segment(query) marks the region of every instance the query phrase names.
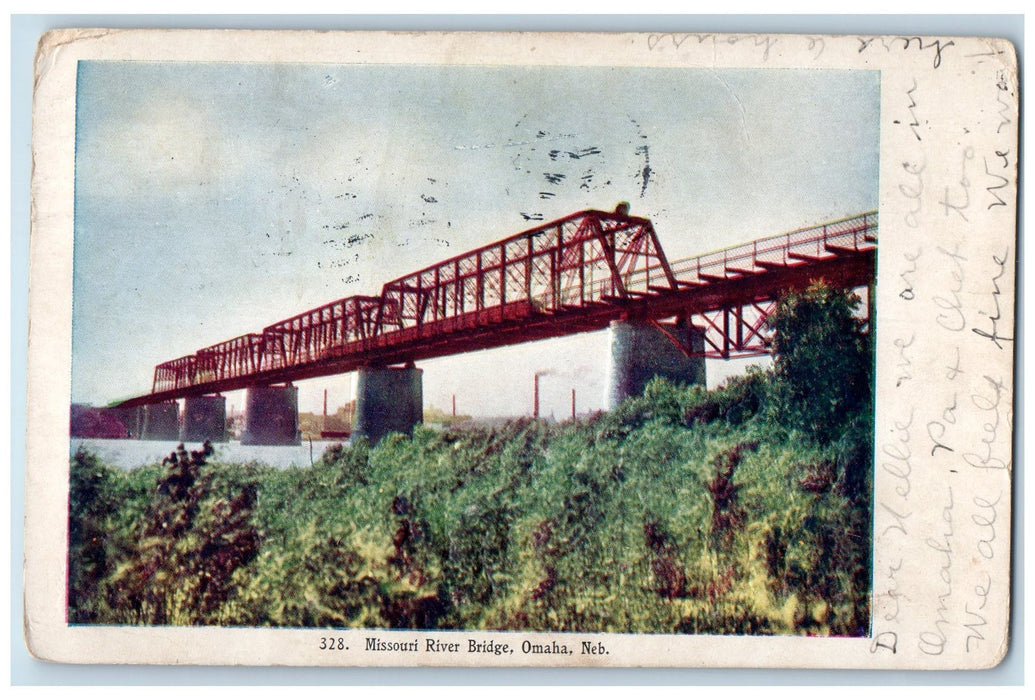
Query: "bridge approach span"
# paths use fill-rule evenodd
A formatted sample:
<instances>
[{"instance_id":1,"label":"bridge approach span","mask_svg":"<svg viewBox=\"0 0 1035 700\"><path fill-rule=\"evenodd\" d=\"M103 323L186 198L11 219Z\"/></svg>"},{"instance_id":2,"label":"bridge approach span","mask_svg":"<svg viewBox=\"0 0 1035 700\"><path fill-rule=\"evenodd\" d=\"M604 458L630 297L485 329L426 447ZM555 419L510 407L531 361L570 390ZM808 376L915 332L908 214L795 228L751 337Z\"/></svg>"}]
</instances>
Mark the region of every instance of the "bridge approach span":
<instances>
[{"instance_id":1,"label":"bridge approach span","mask_svg":"<svg viewBox=\"0 0 1035 700\"><path fill-rule=\"evenodd\" d=\"M151 392L115 405L146 439L168 439L176 430L176 399L186 399L179 425L180 439L207 431L224 440L225 400L219 393L247 388L245 440L260 444L289 444L298 442L296 381L358 370L357 429L376 442L390 429L406 432L422 419L421 371L414 364L423 360L612 327L610 405L639 392L652 376L666 376L679 381L704 382L704 357L725 359L769 353L766 323L783 291L803 288L818 278L845 289L866 286L874 282L878 220L874 211L678 261L668 262L650 220L631 216L622 205L615 212L582 211L438 263L384 284L379 296L349 296L155 367Z\"/></svg>"},{"instance_id":2,"label":"bridge approach span","mask_svg":"<svg viewBox=\"0 0 1035 700\"><path fill-rule=\"evenodd\" d=\"M842 287L866 286L874 280L878 217L872 212L669 263L649 220L620 212L581 211L386 283L379 296L351 296L272 324L258 333L243 335L156 366L151 392L119 404L129 407L250 387L344 373L361 368L408 364L431 358L602 329L615 320L681 318L704 331L704 347L687 352L715 359L767 353L764 324L782 290L801 288L817 278Z\"/></svg>"}]
</instances>

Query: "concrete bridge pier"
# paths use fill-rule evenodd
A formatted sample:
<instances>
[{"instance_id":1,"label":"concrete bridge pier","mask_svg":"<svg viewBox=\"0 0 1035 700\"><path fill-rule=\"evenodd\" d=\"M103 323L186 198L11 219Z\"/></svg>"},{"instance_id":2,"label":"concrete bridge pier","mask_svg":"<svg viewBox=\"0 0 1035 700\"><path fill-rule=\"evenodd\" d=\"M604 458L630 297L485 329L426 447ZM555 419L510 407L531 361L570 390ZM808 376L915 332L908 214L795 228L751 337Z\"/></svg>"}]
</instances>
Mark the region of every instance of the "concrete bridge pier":
<instances>
[{"instance_id":1,"label":"concrete bridge pier","mask_svg":"<svg viewBox=\"0 0 1035 700\"><path fill-rule=\"evenodd\" d=\"M301 443L298 419L298 388L290 384L283 386L254 386L246 389L245 410L245 429L242 435L241 445L297 445Z\"/></svg>"},{"instance_id":2,"label":"concrete bridge pier","mask_svg":"<svg viewBox=\"0 0 1035 700\"><path fill-rule=\"evenodd\" d=\"M404 367L366 367L358 369L355 419L352 433L353 439L367 438L373 446L393 431L412 435L413 428L423 422L423 410L422 371L411 364Z\"/></svg>"},{"instance_id":3,"label":"concrete bridge pier","mask_svg":"<svg viewBox=\"0 0 1035 700\"><path fill-rule=\"evenodd\" d=\"M179 439L183 442L201 442L208 440L215 442L227 442L226 419L226 398L220 394L213 396L197 396L185 398L184 403Z\"/></svg>"},{"instance_id":4,"label":"concrete bridge pier","mask_svg":"<svg viewBox=\"0 0 1035 700\"><path fill-rule=\"evenodd\" d=\"M143 405L141 421L140 440L165 440L174 441L179 439L179 413L178 404L174 401Z\"/></svg>"},{"instance_id":5,"label":"concrete bridge pier","mask_svg":"<svg viewBox=\"0 0 1035 700\"><path fill-rule=\"evenodd\" d=\"M130 408L117 407L109 409L120 421L127 428L127 437L134 439L141 439L144 409L143 407L138 406Z\"/></svg>"},{"instance_id":6,"label":"concrete bridge pier","mask_svg":"<svg viewBox=\"0 0 1035 700\"><path fill-rule=\"evenodd\" d=\"M610 364L609 368L607 406L609 410L616 408L624 399L641 395L649 381L656 376L663 377L675 383L704 385L706 381L704 357L688 357L665 333L646 321L631 321L623 320L610 323ZM684 347L696 352L704 352L704 330L683 323L659 324Z\"/></svg>"}]
</instances>

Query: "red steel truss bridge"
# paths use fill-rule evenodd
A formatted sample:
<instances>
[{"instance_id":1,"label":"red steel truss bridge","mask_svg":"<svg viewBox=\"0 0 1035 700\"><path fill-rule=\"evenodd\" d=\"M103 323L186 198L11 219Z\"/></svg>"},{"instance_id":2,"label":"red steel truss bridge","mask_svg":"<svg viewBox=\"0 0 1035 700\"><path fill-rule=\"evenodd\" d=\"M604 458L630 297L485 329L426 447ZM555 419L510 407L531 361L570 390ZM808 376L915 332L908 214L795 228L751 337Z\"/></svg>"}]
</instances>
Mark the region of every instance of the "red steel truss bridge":
<instances>
[{"instance_id":1,"label":"red steel truss bridge","mask_svg":"<svg viewBox=\"0 0 1035 700\"><path fill-rule=\"evenodd\" d=\"M628 215L621 205L615 212L584 210L435 264L384 284L380 296L353 296L340 299L250 333L198 350L195 354L164 362L155 367L152 393L122 402L125 407L349 372L365 366L387 366L602 329L617 319L655 321L675 317L704 331L704 352L684 348L684 353L724 359L768 353L765 323L782 291L802 288L818 278L845 289L864 286L874 282L878 216L871 212L677 261L667 261L650 220Z\"/></svg>"}]
</instances>

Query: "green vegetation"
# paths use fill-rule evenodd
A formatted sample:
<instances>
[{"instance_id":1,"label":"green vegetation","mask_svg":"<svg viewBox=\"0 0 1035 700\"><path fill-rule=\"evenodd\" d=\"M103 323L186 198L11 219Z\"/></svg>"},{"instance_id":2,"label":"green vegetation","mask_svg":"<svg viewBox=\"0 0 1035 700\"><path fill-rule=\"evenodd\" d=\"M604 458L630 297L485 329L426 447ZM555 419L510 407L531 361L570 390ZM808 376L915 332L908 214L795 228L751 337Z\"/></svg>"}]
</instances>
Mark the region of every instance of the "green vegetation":
<instances>
[{"instance_id":1,"label":"green vegetation","mask_svg":"<svg viewBox=\"0 0 1035 700\"><path fill-rule=\"evenodd\" d=\"M814 380L826 391L821 402L795 398L797 376L847 370L814 350L777 356L774 371L753 371L714 391L653 381L644 394L613 412L559 425L530 420L513 421L496 428L417 429L412 439L394 434L376 446L331 447L314 467L281 471L258 465L209 464L207 451L178 454L171 464L119 473L81 451L71 460L69 620L82 623L185 624L778 634L865 635L869 618L871 414L868 356L857 383ZM832 336L847 334L863 348L859 325L836 322L854 306L847 296L817 286L781 308L774 322L777 348L788 347L782 324L824 306L816 321ZM824 302L831 293L845 304Z\"/></svg>"}]
</instances>

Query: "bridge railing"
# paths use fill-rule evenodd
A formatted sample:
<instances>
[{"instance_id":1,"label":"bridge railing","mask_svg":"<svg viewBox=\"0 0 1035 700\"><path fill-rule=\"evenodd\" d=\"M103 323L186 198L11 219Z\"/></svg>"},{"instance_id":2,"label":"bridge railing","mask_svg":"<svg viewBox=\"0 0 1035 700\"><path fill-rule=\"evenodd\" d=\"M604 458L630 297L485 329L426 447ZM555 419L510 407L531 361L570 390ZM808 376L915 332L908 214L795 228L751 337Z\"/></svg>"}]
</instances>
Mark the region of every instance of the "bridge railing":
<instances>
[{"instance_id":1,"label":"bridge railing","mask_svg":"<svg viewBox=\"0 0 1035 700\"><path fill-rule=\"evenodd\" d=\"M685 284L700 285L727 279L733 279L771 269L797 265L814 260L828 259L848 251L859 251L875 248L879 222L877 211L867 213L817 226L809 227L725 249L671 262L670 266L678 281Z\"/></svg>"},{"instance_id":2,"label":"bridge railing","mask_svg":"<svg viewBox=\"0 0 1035 700\"><path fill-rule=\"evenodd\" d=\"M878 219L875 211L670 263L665 258L649 220L628 216L622 209L615 212L584 211L463 254L385 284L380 296L356 296L340 299L250 333L161 364L155 367L152 393L184 389L193 386L278 370L507 321L519 322L530 316L610 304L622 299L656 293L679 286L703 285L782 267L794 266L876 246Z\"/></svg>"}]
</instances>

